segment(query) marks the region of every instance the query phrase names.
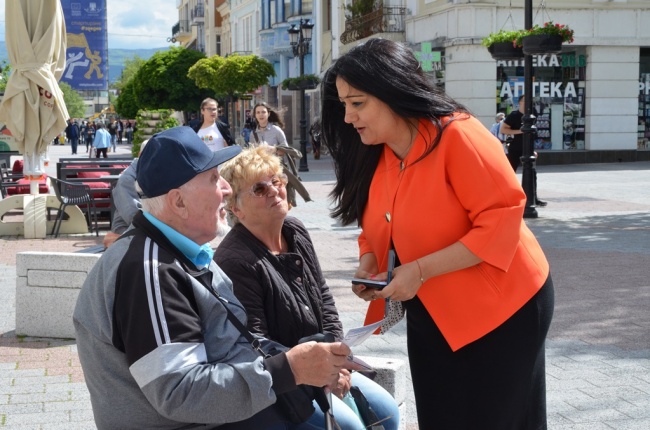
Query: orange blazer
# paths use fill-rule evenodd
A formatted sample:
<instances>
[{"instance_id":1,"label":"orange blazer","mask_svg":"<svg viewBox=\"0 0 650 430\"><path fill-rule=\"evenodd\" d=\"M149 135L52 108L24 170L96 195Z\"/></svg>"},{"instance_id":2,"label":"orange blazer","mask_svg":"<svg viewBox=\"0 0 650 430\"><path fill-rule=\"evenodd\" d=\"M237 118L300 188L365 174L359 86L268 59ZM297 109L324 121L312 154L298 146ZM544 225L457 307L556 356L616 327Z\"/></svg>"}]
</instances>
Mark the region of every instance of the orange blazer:
<instances>
[{"instance_id":1,"label":"orange blazer","mask_svg":"<svg viewBox=\"0 0 650 430\"><path fill-rule=\"evenodd\" d=\"M387 254L391 237L400 260L404 264L439 250L459 241L482 260L479 265L428 279L419 290L418 296L454 351L480 338L503 323L533 297L548 277L549 265L539 244L522 219L526 200L525 194L505 156L500 142L474 117L463 115L444 130L440 144L423 160L409 167L425 151L425 139L431 142L437 133L430 121L420 120L417 138L405 160L406 168L400 172L400 161L386 144L373 177L369 192L369 199L362 218L362 232L358 239L360 255L371 252L376 256L380 272L387 271ZM381 320L384 310L384 300L376 300L370 304L365 324ZM387 211L391 214L389 222L386 216Z\"/></svg>"}]
</instances>

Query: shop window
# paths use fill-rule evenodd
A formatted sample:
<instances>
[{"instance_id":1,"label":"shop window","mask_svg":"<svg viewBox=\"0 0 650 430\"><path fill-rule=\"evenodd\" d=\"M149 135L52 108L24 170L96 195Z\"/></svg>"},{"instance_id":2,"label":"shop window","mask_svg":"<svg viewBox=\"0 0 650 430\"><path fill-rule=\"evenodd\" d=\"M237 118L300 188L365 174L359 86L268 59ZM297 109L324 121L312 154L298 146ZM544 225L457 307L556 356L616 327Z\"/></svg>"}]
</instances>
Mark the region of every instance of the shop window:
<instances>
[{"instance_id":1,"label":"shop window","mask_svg":"<svg viewBox=\"0 0 650 430\"><path fill-rule=\"evenodd\" d=\"M535 139L535 149L544 150L585 150L585 102L586 56L582 50L554 55L538 55L533 58L533 106L537 119L537 135ZM497 111L507 114L518 108L518 100L524 90L524 66L522 61L497 61Z\"/></svg>"}]
</instances>

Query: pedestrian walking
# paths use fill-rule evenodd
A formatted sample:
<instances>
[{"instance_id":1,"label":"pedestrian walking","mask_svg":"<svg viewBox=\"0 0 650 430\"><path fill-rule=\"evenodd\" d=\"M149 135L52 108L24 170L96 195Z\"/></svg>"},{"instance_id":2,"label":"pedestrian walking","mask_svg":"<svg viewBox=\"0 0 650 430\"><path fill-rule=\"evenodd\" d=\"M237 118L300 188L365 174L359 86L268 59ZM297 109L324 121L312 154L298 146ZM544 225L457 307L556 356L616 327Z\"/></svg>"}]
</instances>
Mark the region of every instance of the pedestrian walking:
<instances>
[{"instance_id":1,"label":"pedestrian walking","mask_svg":"<svg viewBox=\"0 0 650 430\"><path fill-rule=\"evenodd\" d=\"M218 109L218 105L217 101L211 98L207 98L202 101L200 109L202 117L202 123L193 127L193 129L197 134L212 151L216 151L227 146L232 146L236 144L231 135L228 125L219 120L217 113Z\"/></svg>"},{"instance_id":2,"label":"pedestrian walking","mask_svg":"<svg viewBox=\"0 0 650 430\"><path fill-rule=\"evenodd\" d=\"M131 145L133 141L133 127L130 121L127 121L126 124L126 132L127 144Z\"/></svg>"},{"instance_id":3,"label":"pedestrian walking","mask_svg":"<svg viewBox=\"0 0 650 430\"><path fill-rule=\"evenodd\" d=\"M289 181L287 185L288 200L291 208L297 206L296 191L307 202L312 200L309 193L301 181L295 160L302 158L302 153L288 144L286 137L282 129L284 125L279 111L265 102L259 102L253 107L254 123L250 141L252 145L268 145L276 147L278 155L282 157L285 172Z\"/></svg>"},{"instance_id":4,"label":"pedestrian walking","mask_svg":"<svg viewBox=\"0 0 650 430\"><path fill-rule=\"evenodd\" d=\"M79 140L79 136L80 132L78 124L76 120L68 119L68 125L66 128L66 136L71 145L72 156L77 154L77 149Z\"/></svg>"},{"instance_id":5,"label":"pedestrian walking","mask_svg":"<svg viewBox=\"0 0 650 430\"><path fill-rule=\"evenodd\" d=\"M118 130L117 121L113 120L108 127L108 132L110 136L110 140L113 152L116 152L117 136L117 128Z\"/></svg>"},{"instance_id":6,"label":"pedestrian walking","mask_svg":"<svg viewBox=\"0 0 650 430\"><path fill-rule=\"evenodd\" d=\"M320 159L321 151L321 126L320 119L316 119L310 128L309 133L310 134L313 151L313 155L315 160Z\"/></svg>"},{"instance_id":7,"label":"pedestrian walking","mask_svg":"<svg viewBox=\"0 0 650 430\"><path fill-rule=\"evenodd\" d=\"M93 142L93 146L96 152L96 158L100 158L100 154L105 158L107 158L107 153L108 149L111 145L111 137L110 133L105 130L105 125L101 122L97 124L97 128Z\"/></svg>"},{"instance_id":8,"label":"pedestrian walking","mask_svg":"<svg viewBox=\"0 0 650 430\"><path fill-rule=\"evenodd\" d=\"M86 140L85 142L86 146L86 150L87 154L89 152L89 148L92 148L92 146L94 139L96 127L97 126L93 123L89 122L87 126L86 133Z\"/></svg>"}]
</instances>

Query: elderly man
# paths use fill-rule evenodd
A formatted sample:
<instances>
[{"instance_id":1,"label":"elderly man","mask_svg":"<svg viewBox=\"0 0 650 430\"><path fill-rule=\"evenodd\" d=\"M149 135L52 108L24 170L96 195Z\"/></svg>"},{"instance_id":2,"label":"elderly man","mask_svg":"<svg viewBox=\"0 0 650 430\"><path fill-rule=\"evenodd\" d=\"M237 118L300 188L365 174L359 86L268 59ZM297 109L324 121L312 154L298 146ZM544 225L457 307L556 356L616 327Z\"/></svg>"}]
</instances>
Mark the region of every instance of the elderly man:
<instances>
[{"instance_id":1,"label":"elderly man","mask_svg":"<svg viewBox=\"0 0 650 430\"><path fill-rule=\"evenodd\" d=\"M89 274L80 292L74 315L78 351L91 399L96 424L99 429L185 428L256 429L291 428L275 403L277 395L295 390L298 384L335 386L341 367L360 368L347 359L350 349L342 343L305 343L273 356L264 356L254 349L230 318L234 315L245 327L247 313L233 294L231 282L212 260L212 249L206 244L216 236L217 223L223 200L232 192L228 183L220 177L217 166L238 154L241 148L235 146L212 152L189 127L177 127L161 132L150 139L138 162L137 183L143 210L134 216L133 227L107 250ZM263 346L271 342L261 338Z\"/></svg>"}]
</instances>

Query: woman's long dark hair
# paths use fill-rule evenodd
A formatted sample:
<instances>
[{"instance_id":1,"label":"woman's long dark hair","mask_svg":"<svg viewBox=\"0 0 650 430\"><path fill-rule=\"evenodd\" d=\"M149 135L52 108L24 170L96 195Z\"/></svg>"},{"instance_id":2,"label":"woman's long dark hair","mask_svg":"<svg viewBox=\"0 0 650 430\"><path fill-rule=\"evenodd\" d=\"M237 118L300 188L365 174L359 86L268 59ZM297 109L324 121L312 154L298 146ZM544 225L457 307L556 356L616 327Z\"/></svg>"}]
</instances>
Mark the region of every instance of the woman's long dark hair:
<instances>
[{"instance_id":1,"label":"woman's long dark hair","mask_svg":"<svg viewBox=\"0 0 650 430\"><path fill-rule=\"evenodd\" d=\"M330 216L340 219L344 226L360 220L367 202L370 184L382 152L384 145L364 145L353 125L344 123L345 109L339 98L335 81L340 77L352 87L375 97L385 103L398 115L405 119L429 119L439 131L433 141L427 140L427 150L416 162L428 155L438 144L444 127L439 118L458 112L468 112L466 108L451 98L428 81L412 51L399 43L383 39L371 39L342 55L327 71L321 84L322 98L322 143L328 147L333 158L337 182L330 195L335 205Z\"/></svg>"},{"instance_id":2,"label":"woman's long dark hair","mask_svg":"<svg viewBox=\"0 0 650 430\"><path fill-rule=\"evenodd\" d=\"M268 103L264 102L258 102L254 107L252 113L252 119L254 122L256 129L259 125L257 122L255 112L256 112L256 108L261 106L267 109L269 115L268 122L276 124L280 128L284 129L284 122L283 122L279 111L275 108L271 107Z\"/></svg>"}]
</instances>

